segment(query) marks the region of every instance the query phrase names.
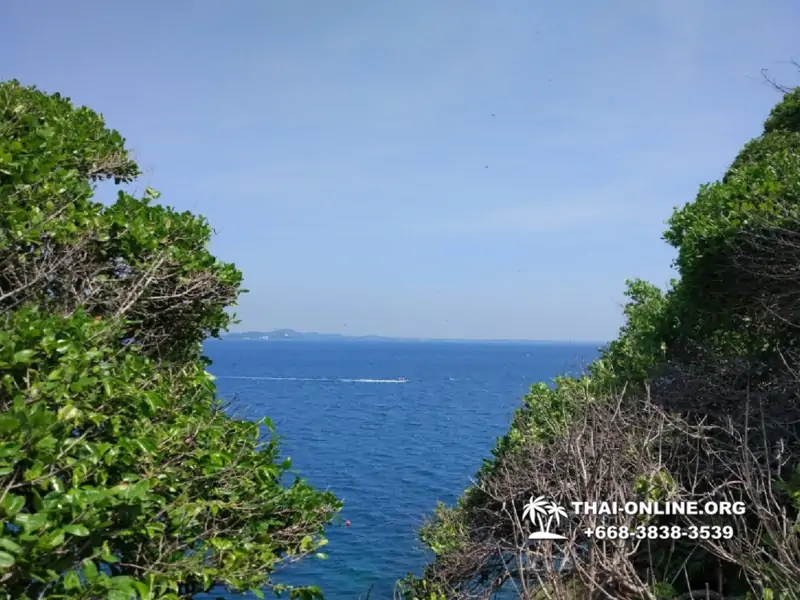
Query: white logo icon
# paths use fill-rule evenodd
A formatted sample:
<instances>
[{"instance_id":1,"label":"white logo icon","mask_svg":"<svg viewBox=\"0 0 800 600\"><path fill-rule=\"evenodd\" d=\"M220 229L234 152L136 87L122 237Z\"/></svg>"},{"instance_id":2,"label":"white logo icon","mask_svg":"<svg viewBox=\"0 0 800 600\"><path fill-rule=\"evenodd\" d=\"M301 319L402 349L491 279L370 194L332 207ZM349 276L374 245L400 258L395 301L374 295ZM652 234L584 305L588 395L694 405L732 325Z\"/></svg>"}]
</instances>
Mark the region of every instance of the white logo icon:
<instances>
[{"instance_id":1,"label":"white logo icon","mask_svg":"<svg viewBox=\"0 0 800 600\"><path fill-rule=\"evenodd\" d=\"M554 520L556 525L559 525L562 517L566 519L567 515L566 510L554 502L546 501L542 495L535 499L531 496L529 502L525 504L522 518L530 517L531 522L536 526L538 526L539 530L529 535L529 539L534 540L563 540L567 539L566 537L550 532L550 528ZM547 517L546 523L543 517Z\"/></svg>"}]
</instances>

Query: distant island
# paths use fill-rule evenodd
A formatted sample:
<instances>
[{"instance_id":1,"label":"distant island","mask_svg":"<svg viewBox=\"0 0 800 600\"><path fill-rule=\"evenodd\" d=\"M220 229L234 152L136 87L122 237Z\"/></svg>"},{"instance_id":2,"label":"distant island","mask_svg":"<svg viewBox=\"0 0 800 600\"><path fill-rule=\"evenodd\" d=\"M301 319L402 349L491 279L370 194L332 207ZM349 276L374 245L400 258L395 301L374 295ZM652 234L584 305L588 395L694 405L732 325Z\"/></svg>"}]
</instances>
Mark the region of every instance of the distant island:
<instances>
[{"instance_id":1,"label":"distant island","mask_svg":"<svg viewBox=\"0 0 800 600\"><path fill-rule=\"evenodd\" d=\"M362 341L393 341L398 338L393 338L370 335L371 336L347 336L340 334L328 334L312 332L300 332L290 329L279 329L266 332L260 331L236 332L231 332L223 335L223 339L240 340L288 341L353 341L357 340Z\"/></svg>"},{"instance_id":2,"label":"distant island","mask_svg":"<svg viewBox=\"0 0 800 600\"><path fill-rule=\"evenodd\" d=\"M235 341L242 340L255 340L272 342L287 341L325 341L338 342L361 341L384 342L437 342L484 343L553 344L594 344L603 345L607 342L583 341L559 341L537 340L503 339L449 339L390 337L373 335L357 336L350 336L342 334L331 334L312 332L301 332L291 329L278 329L270 331L260 331L230 332L222 335L222 339Z\"/></svg>"}]
</instances>

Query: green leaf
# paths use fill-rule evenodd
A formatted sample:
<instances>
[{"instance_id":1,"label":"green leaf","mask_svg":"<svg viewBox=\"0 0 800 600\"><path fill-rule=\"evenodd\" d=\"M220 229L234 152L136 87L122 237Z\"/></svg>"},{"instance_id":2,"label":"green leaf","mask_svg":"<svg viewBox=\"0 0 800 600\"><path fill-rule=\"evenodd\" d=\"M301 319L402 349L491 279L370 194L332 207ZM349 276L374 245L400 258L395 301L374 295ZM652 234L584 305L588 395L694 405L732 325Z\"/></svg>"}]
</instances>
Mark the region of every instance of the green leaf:
<instances>
[{"instance_id":1,"label":"green leaf","mask_svg":"<svg viewBox=\"0 0 800 600\"><path fill-rule=\"evenodd\" d=\"M58 415L57 417L59 421L66 421L74 419L80 415L81 411L73 405L68 405L63 407L58 411Z\"/></svg>"},{"instance_id":2,"label":"green leaf","mask_svg":"<svg viewBox=\"0 0 800 600\"><path fill-rule=\"evenodd\" d=\"M149 587L144 583L140 581L133 581L131 585L138 594L142 600L148 600L151 596L151 591Z\"/></svg>"},{"instance_id":3,"label":"green leaf","mask_svg":"<svg viewBox=\"0 0 800 600\"><path fill-rule=\"evenodd\" d=\"M65 576L63 582L64 588L71 591L74 590L80 590L82 587L82 585L79 577L75 571L69 571Z\"/></svg>"},{"instance_id":4,"label":"green leaf","mask_svg":"<svg viewBox=\"0 0 800 600\"><path fill-rule=\"evenodd\" d=\"M16 352L13 356L13 363L18 364L24 364L28 363L34 354L34 350L28 349Z\"/></svg>"},{"instance_id":5,"label":"green leaf","mask_svg":"<svg viewBox=\"0 0 800 600\"><path fill-rule=\"evenodd\" d=\"M5 433L9 433L14 431L18 429L20 425L19 420L11 415L0 415L0 432Z\"/></svg>"},{"instance_id":6,"label":"green leaf","mask_svg":"<svg viewBox=\"0 0 800 600\"><path fill-rule=\"evenodd\" d=\"M47 515L43 513L37 513L33 514L27 513L16 514L13 521L22 528L26 534L39 529L47 523Z\"/></svg>"},{"instance_id":7,"label":"green leaf","mask_svg":"<svg viewBox=\"0 0 800 600\"><path fill-rule=\"evenodd\" d=\"M65 535L63 529L58 529L40 538L37 544L37 547L42 548L46 550L50 550L59 546L65 542Z\"/></svg>"},{"instance_id":8,"label":"green leaf","mask_svg":"<svg viewBox=\"0 0 800 600\"><path fill-rule=\"evenodd\" d=\"M96 580L98 576L98 571L96 566L91 559L86 559L83 563L82 572L87 581L90 583Z\"/></svg>"},{"instance_id":9,"label":"green leaf","mask_svg":"<svg viewBox=\"0 0 800 600\"><path fill-rule=\"evenodd\" d=\"M8 493L6 493L0 506L8 517L12 517L18 513L25 505L25 500L23 497Z\"/></svg>"},{"instance_id":10,"label":"green leaf","mask_svg":"<svg viewBox=\"0 0 800 600\"><path fill-rule=\"evenodd\" d=\"M130 600L133 591L132 587L128 589L114 589L108 591L107 600Z\"/></svg>"},{"instance_id":11,"label":"green leaf","mask_svg":"<svg viewBox=\"0 0 800 600\"><path fill-rule=\"evenodd\" d=\"M81 524L77 524L73 525L66 525L62 528L65 532L75 536L84 537L88 536L90 533L87 527Z\"/></svg>"},{"instance_id":12,"label":"green leaf","mask_svg":"<svg viewBox=\"0 0 800 600\"><path fill-rule=\"evenodd\" d=\"M111 553L109 548L105 542L103 548L100 554L100 559L104 562L112 564L120 561L119 559Z\"/></svg>"},{"instance_id":13,"label":"green leaf","mask_svg":"<svg viewBox=\"0 0 800 600\"><path fill-rule=\"evenodd\" d=\"M22 552L22 547L10 539L3 537L0 540L0 547L8 551L13 553L18 554Z\"/></svg>"},{"instance_id":14,"label":"green leaf","mask_svg":"<svg viewBox=\"0 0 800 600\"><path fill-rule=\"evenodd\" d=\"M45 451L47 450L51 450L56 447L57 443L56 438L52 435L47 435L39 440L34 446L37 450L41 450Z\"/></svg>"},{"instance_id":15,"label":"green leaf","mask_svg":"<svg viewBox=\"0 0 800 600\"><path fill-rule=\"evenodd\" d=\"M0 551L0 568L5 569L12 567L15 563L15 558L10 554L4 551Z\"/></svg>"}]
</instances>

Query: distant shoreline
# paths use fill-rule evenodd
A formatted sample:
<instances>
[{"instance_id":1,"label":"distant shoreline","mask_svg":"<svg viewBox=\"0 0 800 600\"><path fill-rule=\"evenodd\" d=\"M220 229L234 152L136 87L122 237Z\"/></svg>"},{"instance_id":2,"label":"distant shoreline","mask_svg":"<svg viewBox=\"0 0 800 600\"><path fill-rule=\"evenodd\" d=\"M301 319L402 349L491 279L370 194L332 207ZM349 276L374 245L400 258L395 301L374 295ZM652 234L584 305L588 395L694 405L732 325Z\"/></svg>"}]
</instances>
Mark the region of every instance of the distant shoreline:
<instances>
[{"instance_id":1,"label":"distant shoreline","mask_svg":"<svg viewBox=\"0 0 800 600\"><path fill-rule=\"evenodd\" d=\"M224 340L239 341L283 342L362 342L449 343L482 343L505 344L544 345L595 345L602 346L610 342L607 341L583 340L537 340L515 339L463 339L391 337L370 335L362 336L349 336L341 334L324 334L312 332L306 333L285 329L264 332L258 331L236 332L225 333L220 337Z\"/></svg>"}]
</instances>

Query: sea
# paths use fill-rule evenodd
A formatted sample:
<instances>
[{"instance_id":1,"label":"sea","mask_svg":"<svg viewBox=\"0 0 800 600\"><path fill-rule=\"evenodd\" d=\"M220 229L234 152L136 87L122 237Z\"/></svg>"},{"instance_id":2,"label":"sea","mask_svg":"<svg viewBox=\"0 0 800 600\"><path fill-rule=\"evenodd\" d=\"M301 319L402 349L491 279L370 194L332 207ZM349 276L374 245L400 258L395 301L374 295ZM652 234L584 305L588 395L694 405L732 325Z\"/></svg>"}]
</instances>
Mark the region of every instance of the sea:
<instances>
[{"instance_id":1,"label":"sea","mask_svg":"<svg viewBox=\"0 0 800 600\"><path fill-rule=\"evenodd\" d=\"M419 544L416 531L439 500L451 504L468 487L483 458L488 457L496 439L506 433L513 413L532 384L563 374L578 374L596 357L601 343L348 341L274 341L225 339L207 341L205 348L220 396L229 402L233 415L254 420L269 416L282 439L283 455L291 458L293 470L319 488L328 488L345 501L340 517L352 524L328 527L325 560L311 558L276 573L275 581L299 585L319 585L327 600L391 600L397 580L410 573L419 574L431 557ZM205 598L256 598L215 589Z\"/></svg>"}]
</instances>

